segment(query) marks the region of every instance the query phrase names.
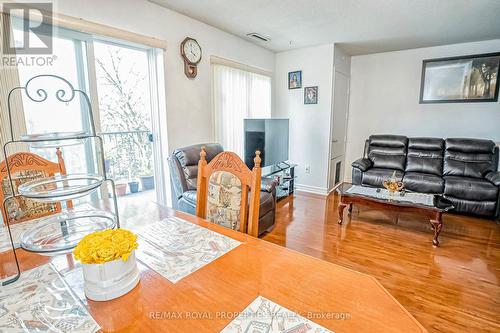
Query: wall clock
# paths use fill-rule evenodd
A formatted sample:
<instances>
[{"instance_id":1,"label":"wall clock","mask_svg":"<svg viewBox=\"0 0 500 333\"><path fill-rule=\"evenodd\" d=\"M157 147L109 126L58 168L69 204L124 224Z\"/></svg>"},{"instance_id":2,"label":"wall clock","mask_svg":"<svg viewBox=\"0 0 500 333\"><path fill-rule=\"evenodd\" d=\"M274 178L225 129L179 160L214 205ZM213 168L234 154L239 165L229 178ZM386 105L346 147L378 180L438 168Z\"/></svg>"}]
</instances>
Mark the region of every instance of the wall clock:
<instances>
[{"instance_id":1,"label":"wall clock","mask_svg":"<svg viewBox=\"0 0 500 333\"><path fill-rule=\"evenodd\" d=\"M197 75L197 65L200 61L202 56L202 51L200 46L196 40L187 36L180 45L181 55L184 61L184 69L185 75L189 78L195 78Z\"/></svg>"}]
</instances>

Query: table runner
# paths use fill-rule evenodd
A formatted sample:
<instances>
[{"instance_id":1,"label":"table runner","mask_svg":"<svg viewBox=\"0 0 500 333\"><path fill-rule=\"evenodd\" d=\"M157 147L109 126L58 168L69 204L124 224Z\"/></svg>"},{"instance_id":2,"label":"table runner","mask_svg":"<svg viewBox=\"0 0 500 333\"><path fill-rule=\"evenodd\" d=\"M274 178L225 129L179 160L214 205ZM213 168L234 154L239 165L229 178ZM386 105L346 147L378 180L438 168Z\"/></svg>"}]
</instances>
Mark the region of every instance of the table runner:
<instances>
[{"instance_id":1,"label":"table runner","mask_svg":"<svg viewBox=\"0 0 500 333\"><path fill-rule=\"evenodd\" d=\"M240 245L241 243L231 238L197 225L176 217L171 217L142 228L138 231L139 238L138 240L139 246L136 251L136 255L139 260L173 283L177 282L183 278L210 263Z\"/></svg>"},{"instance_id":2,"label":"table runner","mask_svg":"<svg viewBox=\"0 0 500 333\"><path fill-rule=\"evenodd\" d=\"M74 295L58 273L53 265L49 263L24 272L16 282L0 288L0 332L18 333L35 332L63 332L92 333L101 329L86 309Z\"/></svg>"},{"instance_id":3,"label":"table runner","mask_svg":"<svg viewBox=\"0 0 500 333\"><path fill-rule=\"evenodd\" d=\"M303 333L307 332L322 333L327 333L331 331L281 306L262 296L259 296L248 306L230 323L220 333L239 333L243 332L260 333Z\"/></svg>"},{"instance_id":4,"label":"table runner","mask_svg":"<svg viewBox=\"0 0 500 333\"><path fill-rule=\"evenodd\" d=\"M389 195L389 191L386 189L379 189L375 188L356 185L354 185L346 190L347 193L352 194L357 194L374 198L388 200L390 199L394 201L412 203L424 205L432 207L434 204L434 195L432 194L419 193L409 192L405 192L404 196L401 196L398 192L391 196Z\"/></svg>"}]
</instances>

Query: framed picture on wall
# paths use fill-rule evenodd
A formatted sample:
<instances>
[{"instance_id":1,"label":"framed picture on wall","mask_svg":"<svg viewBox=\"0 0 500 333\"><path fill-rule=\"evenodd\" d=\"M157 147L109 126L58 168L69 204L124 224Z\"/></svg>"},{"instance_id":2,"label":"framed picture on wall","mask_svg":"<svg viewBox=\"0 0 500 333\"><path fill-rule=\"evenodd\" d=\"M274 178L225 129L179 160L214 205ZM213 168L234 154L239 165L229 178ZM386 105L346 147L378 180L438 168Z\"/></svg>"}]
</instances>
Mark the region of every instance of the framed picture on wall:
<instances>
[{"instance_id":1,"label":"framed picture on wall","mask_svg":"<svg viewBox=\"0 0 500 333\"><path fill-rule=\"evenodd\" d=\"M495 102L498 100L499 86L498 82L500 63L500 53L489 53L466 56L424 60L422 70L420 96L420 103L454 103L477 102Z\"/></svg>"},{"instance_id":2,"label":"framed picture on wall","mask_svg":"<svg viewBox=\"0 0 500 333\"><path fill-rule=\"evenodd\" d=\"M288 89L297 89L302 87L302 71L294 71L288 73Z\"/></svg>"},{"instance_id":3,"label":"framed picture on wall","mask_svg":"<svg viewBox=\"0 0 500 333\"><path fill-rule=\"evenodd\" d=\"M304 90L304 104L317 104L318 102L318 86L313 86L311 87L305 87Z\"/></svg>"}]
</instances>

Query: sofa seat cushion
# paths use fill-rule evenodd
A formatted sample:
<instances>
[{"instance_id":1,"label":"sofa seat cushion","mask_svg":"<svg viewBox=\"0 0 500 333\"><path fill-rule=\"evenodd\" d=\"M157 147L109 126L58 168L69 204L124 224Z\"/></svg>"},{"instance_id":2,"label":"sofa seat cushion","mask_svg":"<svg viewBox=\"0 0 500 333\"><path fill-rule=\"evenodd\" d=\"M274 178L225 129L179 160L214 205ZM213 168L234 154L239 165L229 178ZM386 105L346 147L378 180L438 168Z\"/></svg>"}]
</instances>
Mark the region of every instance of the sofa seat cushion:
<instances>
[{"instance_id":1,"label":"sofa seat cushion","mask_svg":"<svg viewBox=\"0 0 500 333\"><path fill-rule=\"evenodd\" d=\"M260 199L259 214L259 218L274 210L275 204L273 194L266 191L260 191ZM182 196L186 201L196 207L197 195L197 190L190 190L183 193Z\"/></svg>"},{"instance_id":2,"label":"sofa seat cushion","mask_svg":"<svg viewBox=\"0 0 500 333\"><path fill-rule=\"evenodd\" d=\"M444 195L451 196L457 198L478 201L487 201L485 200L497 201L498 187L494 186L492 183L485 179L477 178L453 176L445 176L445 186Z\"/></svg>"},{"instance_id":3,"label":"sofa seat cushion","mask_svg":"<svg viewBox=\"0 0 500 333\"><path fill-rule=\"evenodd\" d=\"M390 179L394 171L396 171L396 180L401 181L403 177L403 172L398 170L386 169L376 168L372 168L367 171L363 173L362 180L362 185L377 187L383 187L383 181Z\"/></svg>"},{"instance_id":4,"label":"sofa seat cushion","mask_svg":"<svg viewBox=\"0 0 500 333\"><path fill-rule=\"evenodd\" d=\"M431 174L414 172L408 172L404 174L403 180L405 188L410 191L424 193L431 193L442 194L444 189L444 181L442 177Z\"/></svg>"},{"instance_id":5,"label":"sofa seat cushion","mask_svg":"<svg viewBox=\"0 0 500 333\"><path fill-rule=\"evenodd\" d=\"M451 201L454 207L453 212L470 214L491 217L495 216L497 201L478 201L455 198L451 196L447 196L446 198Z\"/></svg>"}]
</instances>

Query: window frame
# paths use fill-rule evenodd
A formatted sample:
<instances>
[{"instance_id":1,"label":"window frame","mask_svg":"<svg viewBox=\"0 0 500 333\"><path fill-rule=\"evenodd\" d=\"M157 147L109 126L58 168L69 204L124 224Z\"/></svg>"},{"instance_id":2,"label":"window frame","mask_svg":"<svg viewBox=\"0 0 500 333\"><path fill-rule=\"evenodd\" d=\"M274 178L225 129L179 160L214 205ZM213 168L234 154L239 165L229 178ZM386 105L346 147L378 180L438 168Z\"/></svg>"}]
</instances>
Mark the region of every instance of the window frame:
<instances>
[{"instance_id":1,"label":"window frame","mask_svg":"<svg viewBox=\"0 0 500 333\"><path fill-rule=\"evenodd\" d=\"M164 69L166 58L165 53L166 43L155 39L153 44L151 39L140 35L130 33L133 40L148 42L143 44L119 38L125 36L129 33L114 28L110 28L89 22L82 23L91 29L95 28L101 32L109 31L113 38L89 32L79 31L56 24L57 20L53 23L52 37L73 41L75 50L78 88L87 93L90 100L95 129L97 134L102 133L97 82L97 74L95 64L94 43L98 42L138 50L145 52L148 60L148 82L150 94L151 129L153 136L152 156L154 168L156 198L160 204L167 205L170 199L169 194L168 181L169 177L167 169L162 157L168 154L166 111L166 92L165 88L166 74ZM96 172L94 168L95 164L92 158L93 154L89 150L93 148L85 145L88 172ZM23 18L11 16L12 28L16 29ZM90 128L89 120L82 111L81 114L83 128ZM66 20L70 22L69 26L75 25L71 18L65 17ZM103 172L101 163L96 164L99 172Z\"/></svg>"}]
</instances>

